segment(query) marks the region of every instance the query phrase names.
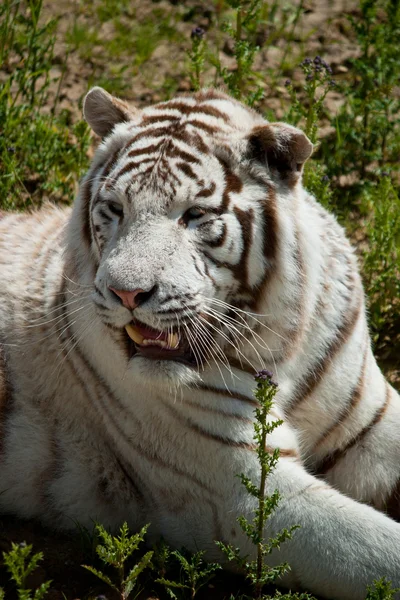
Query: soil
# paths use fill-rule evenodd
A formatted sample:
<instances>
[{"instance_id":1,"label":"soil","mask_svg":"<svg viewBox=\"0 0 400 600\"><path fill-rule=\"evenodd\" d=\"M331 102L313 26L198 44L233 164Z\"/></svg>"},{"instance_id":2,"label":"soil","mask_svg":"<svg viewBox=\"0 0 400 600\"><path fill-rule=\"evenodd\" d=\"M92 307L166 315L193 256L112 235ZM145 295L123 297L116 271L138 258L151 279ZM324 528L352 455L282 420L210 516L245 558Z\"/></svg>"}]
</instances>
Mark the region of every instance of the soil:
<instances>
[{"instance_id":1,"label":"soil","mask_svg":"<svg viewBox=\"0 0 400 600\"><path fill-rule=\"evenodd\" d=\"M162 40L149 60L136 68L129 67L135 59L127 53L116 58L105 55L103 45L94 46L86 56L79 50L70 48L64 38L75 22L89 29L98 26L94 16L99 0L65 0L61 2L45 0L44 7L46 17L60 17L52 73L56 77L62 74L62 84L59 91L59 108L70 111L72 122L81 118L82 99L89 86L96 83L104 73L110 74L115 66L128 65L132 78L126 77L119 95L140 107L166 98L164 91L167 84L171 87L171 93L190 91L190 80L185 74L185 52L189 46L188 38L193 27L199 25L208 29L215 16L217 2L189 0L185 2L161 0L156 2L135 0L130 3L135 9L137 22L150 16L155 7L166 15L177 16L175 26L179 35L177 41ZM265 101L263 107L273 111L278 119L282 117L284 104L288 94L283 82L289 77L296 83L299 74L286 67L279 72L282 56L286 53L292 65L305 56L321 55L331 66L336 79L347 78L349 69L349 59L357 54L357 46L349 34L348 14L357 15L358 0L306 0L304 16L296 29L294 42L289 44L282 39L275 47L264 48L257 60L259 65L266 65L275 71L278 83L272 87L265 81ZM111 600L115 598L105 584L98 584L93 575L83 569L81 565L93 561L95 556L93 548L88 550L88 541L82 534L70 535L51 532L32 521L25 522L7 516L0 518L0 552L9 550L11 542L33 544L34 551L43 551L44 559L28 581L33 588L49 578L53 581L47 599L58 600L80 598L92 598L104 594ZM244 583L235 576L216 576L198 597L213 600L229 599ZM400 384L400 348L398 356L382 357L391 380ZM331 90L327 99L328 110L335 111L340 105L343 97L337 92ZM97 32L102 40L110 40L115 33L110 22L104 22ZM227 45L221 52L221 59L226 66L232 65L231 49ZM8 576L0 566L0 584L8 587L10 600L14 595L7 584ZM140 597L155 600L159 596L151 587ZM58 88L54 84L49 99L49 111ZM326 135L330 130L327 123L321 134ZM93 147L98 142L94 136Z\"/></svg>"}]
</instances>

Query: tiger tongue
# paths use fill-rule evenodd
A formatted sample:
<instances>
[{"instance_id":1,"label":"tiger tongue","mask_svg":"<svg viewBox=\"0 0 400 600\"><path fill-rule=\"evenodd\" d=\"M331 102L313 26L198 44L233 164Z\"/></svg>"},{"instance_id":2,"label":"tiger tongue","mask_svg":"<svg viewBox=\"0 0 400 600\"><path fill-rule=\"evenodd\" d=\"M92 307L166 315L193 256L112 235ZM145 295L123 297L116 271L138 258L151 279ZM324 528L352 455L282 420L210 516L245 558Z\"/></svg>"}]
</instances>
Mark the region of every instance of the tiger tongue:
<instances>
[{"instance_id":1,"label":"tiger tongue","mask_svg":"<svg viewBox=\"0 0 400 600\"><path fill-rule=\"evenodd\" d=\"M158 345L164 345L171 348L176 348L179 343L179 339L177 335L160 331L144 326L129 324L125 328L130 338L137 344L142 345L142 344L149 345L149 342L154 341Z\"/></svg>"}]
</instances>

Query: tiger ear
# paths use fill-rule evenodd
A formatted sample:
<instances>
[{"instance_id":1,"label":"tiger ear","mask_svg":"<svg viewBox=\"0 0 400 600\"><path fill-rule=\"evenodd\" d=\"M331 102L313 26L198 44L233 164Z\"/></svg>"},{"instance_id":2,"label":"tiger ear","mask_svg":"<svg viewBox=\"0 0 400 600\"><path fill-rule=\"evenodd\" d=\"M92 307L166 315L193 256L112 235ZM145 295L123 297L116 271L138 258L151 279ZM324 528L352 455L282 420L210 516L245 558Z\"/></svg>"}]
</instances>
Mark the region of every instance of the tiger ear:
<instances>
[{"instance_id":1,"label":"tiger ear","mask_svg":"<svg viewBox=\"0 0 400 600\"><path fill-rule=\"evenodd\" d=\"M127 122L133 119L135 114L125 103L114 97L100 87L93 87L87 94L83 103L83 114L85 119L96 134L103 138L110 133L117 124L123 122Z\"/></svg>"},{"instance_id":2,"label":"tiger ear","mask_svg":"<svg viewBox=\"0 0 400 600\"><path fill-rule=\"evenodd\" d=\"M297 174L302 171L302 166L312 153L313 149L313 145L305 134L300 130L294 127L284 123L272 123L255 127L252 131L248 139L250 157L267 165L272 172L278 173L281 179L289 179L292 183L298 179Z\"/></svg>"}]
</instances>

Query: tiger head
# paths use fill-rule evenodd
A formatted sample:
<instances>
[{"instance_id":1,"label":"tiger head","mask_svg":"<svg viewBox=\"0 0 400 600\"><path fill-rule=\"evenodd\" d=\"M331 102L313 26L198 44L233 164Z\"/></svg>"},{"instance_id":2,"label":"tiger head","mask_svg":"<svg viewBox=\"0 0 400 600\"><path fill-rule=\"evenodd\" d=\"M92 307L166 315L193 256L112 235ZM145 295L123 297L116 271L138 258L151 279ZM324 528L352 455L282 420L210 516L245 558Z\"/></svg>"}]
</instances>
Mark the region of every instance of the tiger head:
<instances>
[{"instance_id":1,"label":"tiger head","mask_svg":"<svg viewBox=\"0 0 400 600\"><path fill-rule=\"evenodd\" d=\"M140 371L154 368L154 360L160 361L159 368L171 375L183 369L204 370L212 360L224 364L235 357L245 359L250 315L259 312L268 282L276 266L279 241L277 234L278 202L287 202L298 190L303 164L312 152L312 144L300 130L285 124L267 123L259 114L220 92L210 90L160 103L142 110L132 109L97 86L87 94L84 104L85 119L102 140L89 171L82 183L72 218L73 230L80 261L90 265L96 311L104 323L125 332L130 345L130 364L141 364Z\"/></svg>"}]
</instances>

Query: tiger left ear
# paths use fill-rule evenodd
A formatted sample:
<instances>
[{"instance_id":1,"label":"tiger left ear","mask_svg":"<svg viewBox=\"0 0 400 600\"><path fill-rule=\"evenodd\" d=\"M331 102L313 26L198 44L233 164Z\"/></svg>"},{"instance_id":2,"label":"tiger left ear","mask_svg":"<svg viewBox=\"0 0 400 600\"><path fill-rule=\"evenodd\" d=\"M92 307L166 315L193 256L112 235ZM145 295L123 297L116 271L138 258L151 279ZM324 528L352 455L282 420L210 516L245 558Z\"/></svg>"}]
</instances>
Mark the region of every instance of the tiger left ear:
<instances>
[{"instance_id":1,"label":"tiger left ear","mask_svg":"<svg viewBox=\"0 0 400 600\"><path fill-rule=\"evenodd\" d=\"M96 134L103 138L111 132L116 124L123 122L127 122L133 119L135 114L125 103L111 95L100 87L93 87L87 94L83 103L83 114L85 119Z\"/></svg>"},{"instance_id":2,"label":"tiger left ear","mask_svg":"<svg viewBox=\"0 0 400 600\"><path fill-rule=\"evenodd\" d=\"M289 179L292 181L298 177L292 177L300 172L304 163L311 156L313 149L313 145L304 133L300 130L284 123L271 123L256 127L252 131L248 139L248 151L249 157L267 165L272 172L278 173L281 179Z\"/></svg>"}]
</instances>

